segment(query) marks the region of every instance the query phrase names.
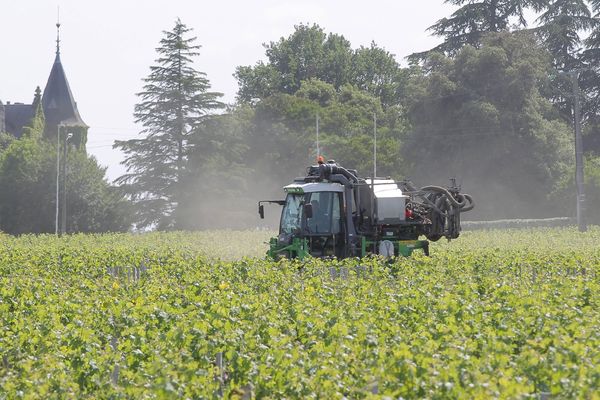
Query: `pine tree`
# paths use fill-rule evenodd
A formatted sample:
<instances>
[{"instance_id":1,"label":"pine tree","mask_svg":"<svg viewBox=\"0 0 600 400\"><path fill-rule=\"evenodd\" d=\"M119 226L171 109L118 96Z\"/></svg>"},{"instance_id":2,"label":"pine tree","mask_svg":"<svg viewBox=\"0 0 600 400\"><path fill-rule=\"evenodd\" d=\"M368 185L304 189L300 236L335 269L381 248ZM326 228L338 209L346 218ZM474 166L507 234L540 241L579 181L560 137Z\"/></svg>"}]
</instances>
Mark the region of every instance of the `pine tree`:
<instances>
[{"instance_id":1,"label":"pine tree","mask_svg":"<svg viewBox=\"0 0 600 400\"><path fill-rule=\"evenodd\" d=\"M159 56L148 77L144 79L143 91L137 94L141 101L136 105L134 115L137 122L142 124L144 138L115 142L114 148L119 148L127 155L123 163L127 168L127 173L116 180L121 184L136 205L138 227L146 227L155 225L160 229L172 229L178 227L177 209L184 192L182 183L185 173L192 136L199 132L199 128L210 116L210 112L224 106L218 99L222 94L210 91L210 85L205 73L196 70L193 65L193 57L197 56L200 45L195 45L196 37L187 36L191 30L178 19L172 31L164 31L164 36L156 50Z\"/></svg>"},{"instance_id":2,"label":"pine tree","mask_svg":"<svg viewBox=\"0 0 600 400\"><path fill-rule=\"evenodd\" d=\"M584 115L586 119L586 131L587 135L584 139L585 150L600 155L600 0L590 0L590 4L593 11L594 26L589 35L584 41L585 49L582 54L582 62L586 65L580 76L580 83L583 91L586 95L583 107Z\"/></svg>"},{"instance_id":3,"label":"pine tree","mask_svg":"<svg viewBox=\"0 0 600 400\"><path fill-rule=\"evenodd\" d=\"M547 5L538 20L540 25L535 31L540 35L546 47L553 57L554 68L562 72L567 72L582 67L580 53L582 49L582 42L581 33L594 27L595 23L588 6L584 0L552 0Z\"/></svg>"},{"instance_id":4,"label":"pine tree","mask_svg":"<svg viewBox=\"0 0 600 400\"><path fill-rule=\"evenodd\" d=\"M594 14L593 17L593 27L592 31L585 41L586 48L586 52L593 53L589 54L597 65L600 60L600 0L590 0L590 4Z\"/></svg>"},{"instance_id":5,"label":"pine tree","mask_svg":"<svg viewBox=\"0 0 600 400\"><path fill-rule=\"evenodd\" d=\"M422 60L433 51L441 52L452 56L466 44L478 48L485 33L507 31L514 18L517 26L524 27L528 25L525 16L525 9L530 8L537 11L541 9L548 0L446 0L445 3L461 6L448 18L443 18L428 29L436 36L444 37L444 42L435 48L425 52L412 54L409 58L414 61Z\"/></svg>"}]
</instances>

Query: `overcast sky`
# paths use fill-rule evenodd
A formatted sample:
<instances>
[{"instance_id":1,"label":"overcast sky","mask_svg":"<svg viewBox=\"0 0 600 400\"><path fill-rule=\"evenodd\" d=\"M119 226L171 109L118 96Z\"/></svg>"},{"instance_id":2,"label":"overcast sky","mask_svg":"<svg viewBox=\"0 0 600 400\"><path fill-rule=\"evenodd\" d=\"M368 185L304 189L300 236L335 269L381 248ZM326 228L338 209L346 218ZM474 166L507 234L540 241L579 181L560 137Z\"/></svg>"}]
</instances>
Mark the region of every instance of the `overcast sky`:
<instances>
[{"instance_id":1,"label":"overcast sky","mask_svg":"<svg viewBox=\"0 0 600 400\"><path fill-rule=\"evenodd\" d=\"M252 65L265 58L263 44L291 34L297 23L317 23L327 31L344 35L355 47L368 46L372 40L395 55L399 62L404 63L404 57L413 52L429 49L439 43L439 39L431 36L424 30L442 17L450 15L454 8L443 4L443 0L360 1L356 0L264 0L254 1L146 0L142 1L120 0L91 1L87 0L0 0L0 26L2 30L0 49L0 101L31 103L36 85L44 88L54 59L55 49L57 6L60 6L61 38L61 59L82 118L90 127L88 138L88 151L96 156L101 164L108 167L108 178L112 180L123 173L122 154L110 147L114 140L135 137L139 129L134 123L132 114L142 83L156 57L155 50L164 30L171 30L177 17L194 30L202 48L195 67L207 74L214 90L224 93L224 101L233 103L238 86L232 75L238 65Z\"/></svg>"}]
</instances>

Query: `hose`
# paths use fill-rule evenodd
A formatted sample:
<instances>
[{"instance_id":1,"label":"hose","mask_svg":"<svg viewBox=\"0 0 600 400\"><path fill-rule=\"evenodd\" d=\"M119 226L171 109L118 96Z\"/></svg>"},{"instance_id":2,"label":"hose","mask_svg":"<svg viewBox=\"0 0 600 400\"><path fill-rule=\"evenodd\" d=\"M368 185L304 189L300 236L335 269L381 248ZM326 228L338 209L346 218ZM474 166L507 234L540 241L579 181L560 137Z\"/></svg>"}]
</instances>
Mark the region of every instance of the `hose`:
<instances>
[{"instance_id":1,"label":"hose","mask_svg":"<svg viewBox=\"0 0 600 400\"><path fill-rule=\"evenodd\" d=\"M436 186L426 186L420 189L423 191L435 191L440 192L446 195L446 196L452 204L454 206L460 208L464 207L467 204L464 202L460 203L462 202L457 201L451 193L446 189L442 187Z\"/></svg>"},{"instance_id":2,"label":"hose","mask_svg":"<svg viewBox=\"0 0 600 400\"><path fill-rule=\"evenodd\" d=\"M466 212L472 210L475 206L475 204L473 198L469 194L465 194L461 195L464 196L465 200L470 204L461 208L461 212Z\"/></svg>"},{"instance_id":3,"label":"hose","mask_svg":"<svg viewBox=\"0 0 600 400\"><path fill-rule=\"evenodd\" d=\"M353 174L344 168L334 164L319 164L319 172L321 179L328 179L332 175L336 174L340 174L347 178L350 181L354 183L358 183L358 178Z\"/></svg>"},{"instance_id":4,"label":"hose","mask_svg":"<svg viewBox=\"0 0 600 400\"><path fill-rule=\"evenodd\" d=\"M425 186L419 191L427 194L418 194L431 208L429 213L429 217L431 221L431 228L428 234L426 235L429 240L436 241L444 236L449 239L458 237L460 230L460 216L461 212L471 211L474 207L474 203L473 199L470 195L458 193L453 194L447 189L437 186Z\"/></svg>"}]
</instances>

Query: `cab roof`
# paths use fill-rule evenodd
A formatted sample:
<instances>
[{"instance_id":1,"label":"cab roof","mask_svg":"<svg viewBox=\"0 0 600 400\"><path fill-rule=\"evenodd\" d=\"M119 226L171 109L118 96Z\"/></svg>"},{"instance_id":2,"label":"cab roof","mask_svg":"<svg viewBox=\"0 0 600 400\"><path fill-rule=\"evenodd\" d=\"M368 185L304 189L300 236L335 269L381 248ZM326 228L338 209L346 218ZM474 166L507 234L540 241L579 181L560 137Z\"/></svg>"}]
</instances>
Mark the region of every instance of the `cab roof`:
<instances>
[{"instance_id":1,"label":"cab roof","mask_svg":"<svg viewBox=\"0 0 600 400\"><path fill-rule=\"evenodd\" d=\"M296 194L319 192L344 192L344 188L341 184L337 183L315 182L308 183L295 183L288 185L283 188L286 193L298 193Z\"/></svg>"}]
</instances>

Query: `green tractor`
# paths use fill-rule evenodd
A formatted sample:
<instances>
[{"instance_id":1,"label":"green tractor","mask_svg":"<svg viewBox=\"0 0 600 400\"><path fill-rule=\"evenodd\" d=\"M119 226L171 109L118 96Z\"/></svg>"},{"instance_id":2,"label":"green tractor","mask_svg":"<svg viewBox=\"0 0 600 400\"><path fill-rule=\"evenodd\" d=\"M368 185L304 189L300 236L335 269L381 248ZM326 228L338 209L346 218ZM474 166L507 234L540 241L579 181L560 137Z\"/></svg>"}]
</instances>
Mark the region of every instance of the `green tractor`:
<instances>
[{"instance_id":1,"label":"green tractor","mask_svg":"<svg viewBox=\"0 0 600 400\"><path fill-rule=\"evenodd\" d=\"M397 182L389 178L360 178L355 170L343 168L332 160L307 168L307 175L284 187L286 194L285 200L266 200L258 202L259 217L264 218L264 203L274 203L283 206L279 228L279 235L271 239L267 254L271 259L288 258L304 259L309 256L321 258L334 258L361 257L378 254L386 257L409 256L418 248L429 256L429 241L436 241L444 237L450 240L458 237L461 231L460 214L474 208L474 202L470 195L462 194L453 180L450 187L428 186L418 189L408 181ZM421 235L428 240L420 240Z\"/></svg>"}]
</instances>

